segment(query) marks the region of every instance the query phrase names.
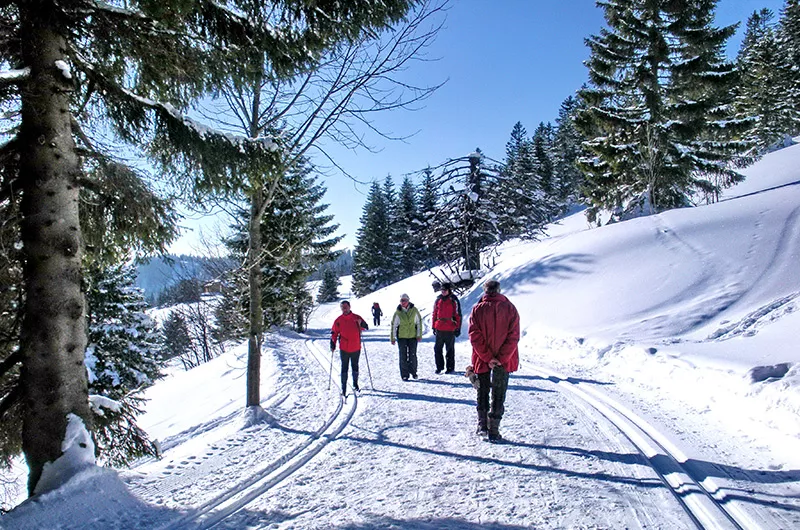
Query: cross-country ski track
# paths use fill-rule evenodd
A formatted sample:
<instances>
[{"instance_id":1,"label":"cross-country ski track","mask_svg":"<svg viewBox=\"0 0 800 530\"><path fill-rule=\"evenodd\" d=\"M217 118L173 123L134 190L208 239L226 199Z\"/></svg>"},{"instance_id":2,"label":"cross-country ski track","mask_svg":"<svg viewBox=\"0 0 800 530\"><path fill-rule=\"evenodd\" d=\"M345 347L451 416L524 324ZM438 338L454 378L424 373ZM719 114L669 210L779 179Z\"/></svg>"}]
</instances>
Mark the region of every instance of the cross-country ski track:
<instances>
[{"instance_id":1,"label":"cross-country ski track","mask_svg":"<svg viewBox=\"0 0 800 530\"><path fill-rule=\"evenodd\" d=\"M490 445L475 435L474 391L462 375L434 375L432 343L426 339L419 345L420 380L404 382L399 377L396 347L389 344L386 328L365 332L366 359L362 353L360 382L363 394L340 397L338 353L332 365L324 329L311 332L314 339L292 336L273 350L281 374L274 395L264 401L273 421L238 432L225 448L220 443L202 453L184 456L178 464L163 461L162 477L132 476L128 486L147 502L168 507L180 514L162 529L195 528L489 528L793 528L800 523L795 510L793 519L759 501L751 505L746 495L721 487L653 425L605 392L606 383L564 376L526 362L511 379L502 430L509 443ZM182 498L183 486L197 492L196 479L209 482L207 498ZM214 470L209 481L208 469L179 473L188 461ZM469 356L460 342L456 365L460 367ZM319 496L317 482L324 482L331 495ZM339 519L360 524L337 525ZM511 510L506 496L514 497ZM370 371L375 388L370 389Z\"/></svg>"}]
</instances>

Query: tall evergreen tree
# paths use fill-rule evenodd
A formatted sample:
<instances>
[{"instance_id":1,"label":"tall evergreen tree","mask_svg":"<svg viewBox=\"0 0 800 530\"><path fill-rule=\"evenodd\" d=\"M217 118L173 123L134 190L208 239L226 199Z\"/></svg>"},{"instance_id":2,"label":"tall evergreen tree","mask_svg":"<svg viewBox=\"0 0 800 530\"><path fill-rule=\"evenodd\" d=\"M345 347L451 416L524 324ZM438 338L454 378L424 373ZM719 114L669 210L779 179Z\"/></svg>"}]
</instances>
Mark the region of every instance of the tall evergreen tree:
<instances>
[{"instance_id":1,"label":"tall evergreen tree","mask_svg":"<svg viewBox=\"0 0 800 530\"><path fill-rule=\"evenodd\" d=\"M550 197L554 196L556 187L553 158L553 126L549 123L540 122L533 134L531 150L540 187L544 194Z\"/></svg>"},{"instance_id":2,"label":"tall evergreen tree","mask_svg":"<svg viewBox=\"0 0 800 530\"><path fill-rule=\"evenodd\" d=\"M402 214L400 208L399 198L391 175L386 175L382 188L387 211L387 218L385 227L383 232L388 244L386 249L385 262L387 270L387 284L393 283L403 278L403 260L406 249L406 241L403 236L404 228L400 223L400 218Z\"/></svg>"},{"instance_id":3,"label":"tall evergreen tree","mask_svg":"<svg viewBox=\"0 0 800 530\"><path fill-rule=\"evenodd\" d=\"M328 303L337 301L339 297L339 293L338 289L341 283L332 267L326 267L324 270L321 285L318 293L317 300L320 303Z\"/></svg>"},{"instance_id":4,"label":"tall evergreen tree","mask_svg":"<svg viewBox=\"0 0 800 530\"><path fill-rule=\"evenodd\" d=\"M139 392L151 385L160 377L160 361L162 353L157 326L146 313L147 306L142 290L134 287L136 268L130 265L118 265L110 267L96 266L90 268L88 296L88 342L85 361L89 376L89 390L95 414L95 439L102 459L115 465L124 464L132 458L148 454L155 456L155 448L144 431L137 426L136 417L144 400L140 396ZM109 399L113 401L113 406L105 406Z\"/></svg>"},{"instance_id":5,"label":"tall evergreen tree","mask_svg":"<svg viewBox=\"0 0 800 530\"><path fill-rule=\"evenodd\" d=\"M575 126L575 117L578 111L579 102L575 97L569 96L561 104L556 122L556 127L553 142L553 163L555 179L554 188L554 197L563 210L571 204L578 201L583 178L582 174L577 165L582 152L581 145L584 139Z\"/></svg>"},{"instance_id":6,"label":"tall evergreen tree","mask_svg":"<svg viewBox=\"0 0 800 530\"><path fill-rule=\"evenodd\" d=\"M512 130L510 138L506 145L506 157L501 172L501 177L496 184L497 188L493 192L496 196L496 202L504 210L498 221L502 241L517 237L534 238L541 233L542 226L550 217L555 209L555 203L544 190L542 164L537 157L534 142L530 139L521 123L517 122ZM548 156L542 152L539 156ZM552 180L552 170L549 174Z\"/></svg>"},{"instance_id":7,"label":"tall evergreen tree","mask_svg":"<svg viewBox=\"0 0 800 530\"><path fill-rule=\"evenodd\" d=\"M426 235L431 229L433 220L437 213L438 207L438 190L433 178L433 172L429 167L422 171L422 181L418 190L418 211L419 221L414 230L414 235L421 241L422 247L422 254L420 259L420 263L427 267L431 267L441 260L435 248L430 247L426 242Z\"/></svg>"},{"instance_id":8,"label":"tall evergreen tree","mask_svg":"<svg viewBox=\"0 0 800 530\"><path fill-rule=\"evenodd\" d=\"M425 259L423 245L420 235L419 228L421 224L417 201L417 192L410 177L405 175L399 192L396 225L398 229L397 238L401 245L400 264L400 279L410 276L422 268Z\"/></svg>"},{"instance_id":9,"label":"tall evergreen tree","mask_svg":"<svg viewBox=\"0 0 800 530\"><path fill-rule=\"evenodd\" d=\"M800 133L800 69L798 65L800 61L800 0L786 0L782 11L777 34L777 44L784 53L784 60L781 70L782 84L786 89L786 105L790 113L789 118L792 124L790 134Z\"/></svg>"},{"instance_id":10,"label":"tall evergreen tree","mask_svg":"<svg viewBox=\"0 0 800 530\"><path fill-rule=\"evenodd\" d=\"M763 9L759 12L754 12L748 20L745 34L737 60L737 65L740 72L740 81L736 89L735 105L738 119L752 121L745 138L753 145L753 156L762 153L789 133L792 128L791 107L786 96L787 92L781 73L787 55L778 45L774 27L773 14L769 9Z\"/></svg>"},{"instance_id":11,"label":"tall evergreen tree","mask_svg":"<svg viewBox=\"0 0 800 530\"><path fill-rule=\"evenodd\" d=\"M735 25L719 29L712 26L716 0L690 0L679 2L639 0L613 0L602 4L608 28L587 40L592 55L587 62L591 85L579 92L585 107L579 114L578 127L587 138L585 145L592 155L582 159L581 165L587 176L588 197L595 209L657 211L688 204L692 194L699 191L709 197L742 177L729 167L747 147L736 137L745 126L731 120L731 88L736 79L735 67L724 59L724 43L734 31Z\"/></svg>"},{"instance_id":12,"label":"tall evergreen tree","mask_svg":"<svg viewBox=\"0 0 800 530\"><path fill-rule=\"evenodd\" d=\"M383 189L377 182L373 182L366 200L360 220L360 227L357 232L357 240L354 252L353 275L353 292L358 296L363 296L391 283L396 265L391 262L393 242L388 241L387 233L390 219L389 207Z\"/></svg>"},{"instance_id":13,"label":"tall evergreen tree","mask_svg":"<svg viewBox=\"0 0 800 530\"><path fill-rule=\"evenodd\" d=\"M168 318L164 321L162 330L163 340L162 354L165 359L170 359L182 356L187 353L190 347L191 340L186 320L180 311L174 310L169 313Z\"/></svg>"}]
</instances>

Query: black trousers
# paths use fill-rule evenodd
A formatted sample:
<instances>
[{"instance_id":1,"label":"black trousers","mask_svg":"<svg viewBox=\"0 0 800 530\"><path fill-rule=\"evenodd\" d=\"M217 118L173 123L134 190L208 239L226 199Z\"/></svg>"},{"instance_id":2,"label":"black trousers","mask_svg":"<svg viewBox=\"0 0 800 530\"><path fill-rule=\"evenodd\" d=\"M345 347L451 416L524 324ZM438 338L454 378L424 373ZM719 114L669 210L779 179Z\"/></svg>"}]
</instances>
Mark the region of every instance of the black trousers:
<instances>
[{"instance_id":1,"label":"black trousers","mask_svg":"<svg viewBox=\"0 0 800 530\"><path fill-rule=\"evenodd\" d=\"M403 379L407 379L411 375L417 376L417 339L415 338L408 339L398 338L399 352L399 364L401 376Z\"/></svg>"},{"instance_id":2,"label":"black trousers","mask_svg":"<svg viewBox=\"0 0 800 530\"><path fill-rule=\"evenodd\" d=\"M487 372L478 374L479 386L477 393L477 409L480 415L481 412L488 413L488 418L492 418L498 421L503 417L504 411L504 403L508 386L509 374L502 366L498 366Z\"/></svg>"},{"instance_id":3,"label":"black trousers","mask_svg":"<svg viewBox=\"0 0 800 530\"><path fill-rule=\"evenodd\" d=\"M378 315L374 315L373 318L374 326L376 326L380 325L380 316Z\"/></svg>"},{"instance_id":4,"label":"black trousers","mask_svg":"<svg viewBox=\"0 0 800 530\"><path fill-rule=\"evenodd\" d=\"M354 387L358 386L359 361L360 351L352 352L340 351L341 367L341 375L342 393L346 395L346 389L348 374L348 365L352 366L352 378Z\"/></svg>"},{"instance_id":5,"label":"black trousers","mask_svg":"<svg viewBox=\"0 0 800 530\"><path fill-rule=\"evenodd\" d=\"M455 354L454 350L455 336L455 332L451 331L444 331L438 330L436 333L436 340L434 349L436 368L439 372L444 369L448 371L454 371L455 367ZM443 349L446 349L446 360L443 354Z\"/></svg>"}]
</instances>

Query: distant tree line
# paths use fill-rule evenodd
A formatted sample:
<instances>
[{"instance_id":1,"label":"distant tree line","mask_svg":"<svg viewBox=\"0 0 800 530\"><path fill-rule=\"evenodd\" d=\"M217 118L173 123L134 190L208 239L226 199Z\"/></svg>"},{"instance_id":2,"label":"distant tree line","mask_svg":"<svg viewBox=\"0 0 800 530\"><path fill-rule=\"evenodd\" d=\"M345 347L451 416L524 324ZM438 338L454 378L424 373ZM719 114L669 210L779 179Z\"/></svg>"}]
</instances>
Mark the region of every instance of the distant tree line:
<instances>
[{"instance_id":1,"label":"distant tree line","mask_svg":"<svg viewBox=\"0 0 800 530\"><path fill-rule=\"evenodd\" d=\"M502 162L492 160L478 150L468 155L448 160L436 168L427 168L415 175L421 181L416 185L409 174L404 177L399 192L395 191L393 179L388 175L381 184L373 182L364 207L354 252L353 291L362 296L427 268L447 262L456 271L481 269L481 252L514 238L532 239L541 234L544 226L564 212L577 198L582 176L576 166L582 138L575 128L573 119L578 107L575 98L570 97L562 103L556 126L541 123L530 138L521 123L515 124L506 147L506 156Z\"/></svg>"}]
</instances>

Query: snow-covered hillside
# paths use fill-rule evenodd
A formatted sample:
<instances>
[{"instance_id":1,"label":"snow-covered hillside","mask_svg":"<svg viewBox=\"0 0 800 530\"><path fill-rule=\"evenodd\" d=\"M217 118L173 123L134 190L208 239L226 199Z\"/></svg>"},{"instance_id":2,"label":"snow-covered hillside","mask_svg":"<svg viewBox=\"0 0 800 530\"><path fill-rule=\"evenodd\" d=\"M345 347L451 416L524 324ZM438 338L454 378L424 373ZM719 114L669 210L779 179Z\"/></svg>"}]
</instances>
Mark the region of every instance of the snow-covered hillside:
<instances>
[{"instance_id":1,"label":"snow-covered hillside","mask_svg":"<svg viewBox=\"0 0 800 530\"><path fill-rule=\"evenodd\" d=\"M396 349L389 344L386 323L365 333L365 357L361 362L361 395L341 400L337 391L338 363L328 352L327 330L338 313L338 304L323 305L313 314L308 335L270 335L264 347L262 397L271 421L243 428L246 346L236 347L206 366L170 376L149 391L150 401L141 422L162 443L164 458L144 461L117 477L107 470L89 469L60 490L26 502L0 520L0 527L21 528L293 528L771 528L800 528L800 271L800 144L771 154L745 171L749 179L726 193L721 202L589 230L580 212L552 227L543 241L506 243L490 274L520 311L523 331L520 371L512 375L502 431L512 443L495 447L474 437L474 391L463 377L434 374L431 331L419 346L420 380L407 382L400 380ZM352 302L353 311L369 319L369 307L377 300L388 314L406 292L428 323L435 295L425 272ZM466 332L456 344L458 370L470 363ZM480 297L480 285L461 296L465 316ZM349 298L349 283L339 291Z\"/></svg>"}]
</instances>

